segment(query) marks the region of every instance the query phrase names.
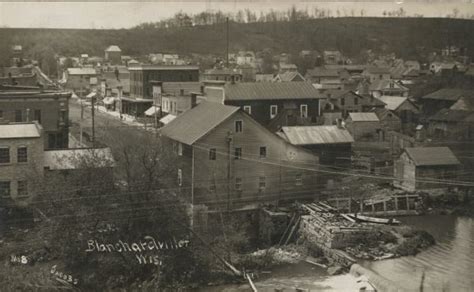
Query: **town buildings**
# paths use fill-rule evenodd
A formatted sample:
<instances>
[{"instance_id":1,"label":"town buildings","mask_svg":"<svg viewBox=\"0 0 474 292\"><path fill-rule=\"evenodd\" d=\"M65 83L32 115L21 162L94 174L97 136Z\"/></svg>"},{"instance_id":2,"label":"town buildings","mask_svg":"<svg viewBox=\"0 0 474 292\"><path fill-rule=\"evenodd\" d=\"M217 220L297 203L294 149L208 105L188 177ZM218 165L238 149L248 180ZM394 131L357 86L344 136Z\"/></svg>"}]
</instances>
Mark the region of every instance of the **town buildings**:
<instances>
[{"instance_id":1,"label":"town buildings","mask_svg":"<svg viewBox=\"0 0 474 292\"><path fill-rule=\"evenodd\" d=\"M215 81L238 82L242 81L243 76L242 75L239 70L226 68L215 68L207 70L203 73L203 80L206 81Z\"/></svg>"},{"instance_id":2,"label":"town buildings","mask_svg":"<svg viewBox=\"0 0 474 292\"><path fill-rule=\"evenodd\" d=\"M116 45L110 45L105 51L105 61L112 65L118 65L122 64L122 58L121 60L122 53L121 49Z\"/></svg>"},{"instance_id":3,"label":"town buildings","mask_svg":"<svg viewBox=\"0 0 474 292\"><path fill-rule=\"evenodd\" d=\"M422 101L423 109L424 114L428 116L432 115L443 109L447 109L453 105L457 101L462 97L467 97L471 98L474 96L474 92L471 90L460 89L454 88L445 88L432 92L422 97Z\"/></svg>"},{"instance_id":4,"label":"town buildings","mask_svg":"<svg viewBox=\"0 0 474 292\"><path fill-rule=\"evenodd\" d=\"M418 122L420 111L416 105L409 98L401 96L382 96L378 99L387 105L384 107L396 114L404 125L414 124Z\"/></svg>"},{"instance_id":5,"label":"town buildings","mask_svg":"<svg viewBox=\"0 0 474 292\"><path fill-rule=\"evenodd\" d=\"M250 115L257 121L263 125L267 125L280 114L291 115L293 120L299 119L300 123L307 124L316 123L320 113L319 101L321 94L309 82L258 82L254 83L230 83L221 85L205 86L204 93L207 100L240 107ZM285 123L279 126L286 126Z\"/></svg>"},{"instance_id":6,"label":"town buildings","mask_svg":"<svg viewBox=\"0 0 474 292\"><path fill-rule=\"evenodd\" d=\"M268 202L293 201L297 199L312 198L316 196L317 175L315 171L305 170L301 165L311 166L310 169L317 169L318 158L308 151L292 145L266 129L239 107L229 106L214 102L203 102L192 109L184 113L162 128L161 133L174 146L176 158L175 181L181 197L193 205L204 205L209 208L232 209L248 206L256 207L259 203Z\"/></svg>"},{"instance_id":7,"label":"town buildings","mask_svg":"<svg viewBox=\"0 0 474 292\"><path fill-rule=\"evenodd\" d=\"M39 122L12 123L6 123L3 121L0 126L0 206L24 205L28 204L39 182L39 178L43 177L43 152L44 146L43 137L43 130Z\"/></svg>"},{"instance_id":8,"label":"town buildings","mask_svg":"<svg viewBox=\"0 0 474 292\"><path fill-rule=\"evenodd\" d=\"M272 81L275 82L298 82L305 81L305 79L299 72L295 71L288 71L286 72L277 74L273 79Z\"/></svg>"},{"instance_id":9,"label":"town buildings","mask_svg":"<svg viewBox=\"0 0 474 292\"><path fill-rule=\"evenodd\" d=\"M394 182L394 186L411 191L417 190L443 188L450 186L442 183L444 181L455 180L460 170L460 162L448 147L416 147L414 148L406 148L398 160L394 163L394 174L396 178Z\"/></svg>"},{"instance_id":10,"label":"town buildings","mask_svg":"<svg viewBox=\"0 0 474 292\"><path fill-rule=\"evenodd\" d=\"M64 81L65 79L65 88L72 90L79 96L84 97L91 91L92 86L98 84L98 74L95 68L87 67L81 68L68 68L65 72Z\"/></svg>"},{"instance_id":11,"label":"town buildings","mask_svg":"<svg viewBox=\"0 0 474 292\"><path fill-rule=\"evenodd\" d=\"M319 157L320 164L332 164L345 165L350 164L352 152L352 144L354 140L348 131L339 122L339 125L321 126L303 126L283 127L278 134L293 145L302 147L309 150Z\"/></svg>"},{"instance_id":12,"label":"town buildings","mask_svg":"<svg viewBox=\"0 0 474 292\"><path fill-rule=\"evenodd\" d=\"M379 140L379 134L382 128L380 121L376 114L372 112L362 112L360 113L349 113L349 117L345 120L346 124L346 127L349 131L353 137L355 141L370 140Z\"/></svg>"},{"instance_id":13,"label":"town buildings","mask_svg":"<svg viewBox=\"0 0 474 292\"><path fill-rule=\"evenodd\" d=\"M69 139L68 135L69 117L69 100L72 93L56 90L42 90L37 87L14 87L0 87L0 119L10 122L26 122L37 121L43 127L44 143L44 148L48 149L61 148L67 148Z\"/></svg>"},{"instance_id":14,"label":"town buildings","mask_svg":"<svg viewBox=\"0 0 474 292\"><path fill-rule=\"evenodd\" d=\"M143 65L137 66L129 67L130 75L130 96L122 98L122 112L136 116L142 116L146 110L150 108L153 104L157 105L161 105L161 100L153 100L153 86L157 87L160 82L162 87L161 94L167 93L177 95L187 95L191 92L197 91L196 86L200 87L199 82L199 69L197 66L159 65Z\"/></svg>"}]
</instances>

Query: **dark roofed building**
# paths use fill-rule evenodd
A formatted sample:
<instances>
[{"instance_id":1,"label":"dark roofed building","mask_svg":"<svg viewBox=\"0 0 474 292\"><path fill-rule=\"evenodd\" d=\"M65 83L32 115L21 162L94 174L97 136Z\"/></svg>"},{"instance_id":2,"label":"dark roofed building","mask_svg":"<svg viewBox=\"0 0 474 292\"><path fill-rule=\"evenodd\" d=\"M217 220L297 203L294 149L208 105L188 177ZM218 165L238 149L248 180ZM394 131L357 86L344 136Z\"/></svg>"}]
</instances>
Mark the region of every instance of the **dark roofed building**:
<instances>
[{"instance_id":1,"label":"dark roofed building","mask_svg":"<svg viewBox=\"0 0 474 292\"><path fill-rule=\"evenodd\" d=\"M222 103L233 106L239 106L248 113L256 120L265 126L281 112L287 109L291 109L298 117L311 123L315 123L320 114L319 109L319 100L322 96L309 82L259 82L257 83L240 83L220 85L211 85L205 87L205 95L207 100Z\"/></svg>"},{"instance_id":2,"label":"dark roofed building","mask_svg":"<svg viewBox=\"0 0 474 292\"><path fill-rule=\"evenodd\" d=\"M203 77L204 81L219 81L234 82L238 82L242 81L242 74L239 70L235 69L223 68L212 68L214 69L210 69L206 70L203 74Z\"/></svg>"},{"instance_id":3,"label":"dark roofed building","mask_svg":"<svg viewBox=\"0 0 474 292\"><path fill-rule=\"evenodd\" d=\"M314 185L318 175L314 172L300 170L294 166L305 164L317 165L319 159L310 152L292 145L262 126L241 109L237 107L205 101L179 116L162 128L160 132L173 147L177 160L175 172L178 193L191 204L195 206L203 205L207 208L221 209L226 208L235 209L246 206L256 208L261 202L293 201L299 198L312 198L314 194Z\"/></svg>"},{"instance_id":4,"label":"dark roofed building","mask_svg":"<svg viewBox=\"0 0 474 292\"><path fill-rule=\"evenodd\" d=\"M459 171L460 166L460 162L448 147L416 147L414 148L406 148L394 165L394 174L396 178L394 182L395 186L411 191L423 189L431 189L448 187L439 181L443 180L455 180Z\"/></svg>"},{"instance_id":5,"label":"dark roofed building","mask_svg":"<svg viewBox=\"0 0 474 292\"><path fill-rule=\"evenodd\" d=\"M440 110L449 108L457 101L462 97L474 98L474 90L469 90L453 88L444 88L433 92L422 97L423 107L423 112L428 115L432 115Z\"/></svg>"}]
</instances>

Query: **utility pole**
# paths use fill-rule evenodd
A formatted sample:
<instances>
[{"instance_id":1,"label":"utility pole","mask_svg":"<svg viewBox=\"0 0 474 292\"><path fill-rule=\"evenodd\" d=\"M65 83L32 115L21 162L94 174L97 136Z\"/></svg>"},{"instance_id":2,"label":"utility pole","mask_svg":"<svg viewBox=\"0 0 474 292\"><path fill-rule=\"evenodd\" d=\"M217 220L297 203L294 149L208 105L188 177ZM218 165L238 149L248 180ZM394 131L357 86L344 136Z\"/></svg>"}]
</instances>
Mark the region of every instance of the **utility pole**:
<instances>
[{"instance_id":1,"label":"utility pole","mask_svg":"<svg viewBox=\"0 0 474 292\"><path fill-rule=\"evenodd\" d=\"M231 211L230 210L230 206L231 188L231 168L232 158L231 151L233 138L232 136L232 132L229 132L226 138L228 145L228 161L227 180L227 212Z\"/></svg>"},{"instance_id":2,"label":"utility pole","mask_svg":"<svg viewBox=\"0 0 474 292\"><path fill-rule=\"evenodd\" d=\"M94 107L95 96L92 96L91 100L91 104L92 124L92 146L95 147L95 105Z\"/></svg>"},{"instance_id":3,"label":"utility pole","mask_svg":"<svg viewBox=\"0 0 474 292\"><path fill-rule=\"evenodd\" d=\"M229 19L227 16L226 21L226 65L228 69L229 67Z\"/></svg>"}]
</instances>

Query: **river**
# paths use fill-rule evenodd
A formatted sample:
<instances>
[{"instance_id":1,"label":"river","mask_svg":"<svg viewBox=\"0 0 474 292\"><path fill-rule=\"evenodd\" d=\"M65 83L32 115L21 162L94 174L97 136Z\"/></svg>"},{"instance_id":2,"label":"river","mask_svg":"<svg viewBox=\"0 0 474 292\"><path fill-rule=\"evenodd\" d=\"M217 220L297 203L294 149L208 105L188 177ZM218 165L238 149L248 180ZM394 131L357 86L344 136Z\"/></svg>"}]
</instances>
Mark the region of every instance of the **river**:
<instances>
[{"instance_id":1,"label":"river","mask_svg":"<svg viewBox=\"0 0 474 292\"><path fill-rule=\"evenodd\" d=\"M474 291L474 219L465 217L447 216L434 216L401 217L400 220L404 223L427 231L433 235L437 244L413 256L374 262L363 262L362 265L398 283L407 289L419 289L423 271L425 272L424 291Z\"/></svg>"},{"instance_id":2,"label":"river","mask_svg":"<svg viewBox=\"0 0 474 292\"><path fill-rule=\"evenodd\" d=\"M404 291L414 290L418 292L423 272L425 272L424 291L474 291L474 219L465 217L429 215L425 216L402 217L398 218L402 222L413 227L425 230L432 234L436 240L436 244L414 256L373 262L365 261L360 264L400 284ZM323 269L304 263L295 265L286 265L274 269L270 275L264 276L255 283L259 292L266 291L275 291L275 288L282 288L286 291L295 291L296 287L312 291L357 291L354 286L356 280L349 274L329 277ZM200 291L224 291L228 292L241 291L249 291L249 285L227 285L205 289Z\"/></svg>"}]
</instances>

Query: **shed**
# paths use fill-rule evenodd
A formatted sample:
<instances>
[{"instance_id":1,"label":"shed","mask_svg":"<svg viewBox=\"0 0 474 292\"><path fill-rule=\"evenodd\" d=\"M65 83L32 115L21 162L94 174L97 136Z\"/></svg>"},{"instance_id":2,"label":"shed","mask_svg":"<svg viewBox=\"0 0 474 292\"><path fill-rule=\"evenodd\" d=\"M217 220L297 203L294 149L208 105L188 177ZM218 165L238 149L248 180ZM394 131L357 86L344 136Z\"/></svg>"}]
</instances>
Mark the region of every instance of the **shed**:
<instances>
[{"instance_id":1,"label":"shed","mask_svg":"<svg viewBox=\"0 0 474 292\"><path fill-rule=\"evenodd\" d=\"M363 112L359 113L350 113L346 121L346 126L349 131L356 141L363 140L378 140L378 136L380 131L382 127L379 119L375 113L371 112Z\"/></svg>"},{"instance_id":2,"label":"shed","mask_svg":"<svg viewBox=\"0 0 474 292\"><path fill-rule=\"evenodd\" d=\"M452 151L447 147L415 147L411 148L406 148L394 165L394 174L396 178L394 185L401 188L412 191L423 189L443 188L450 186L444 182L451 180L456 180L460 167L460 163Z\"/></svg>"}]
</instances>

